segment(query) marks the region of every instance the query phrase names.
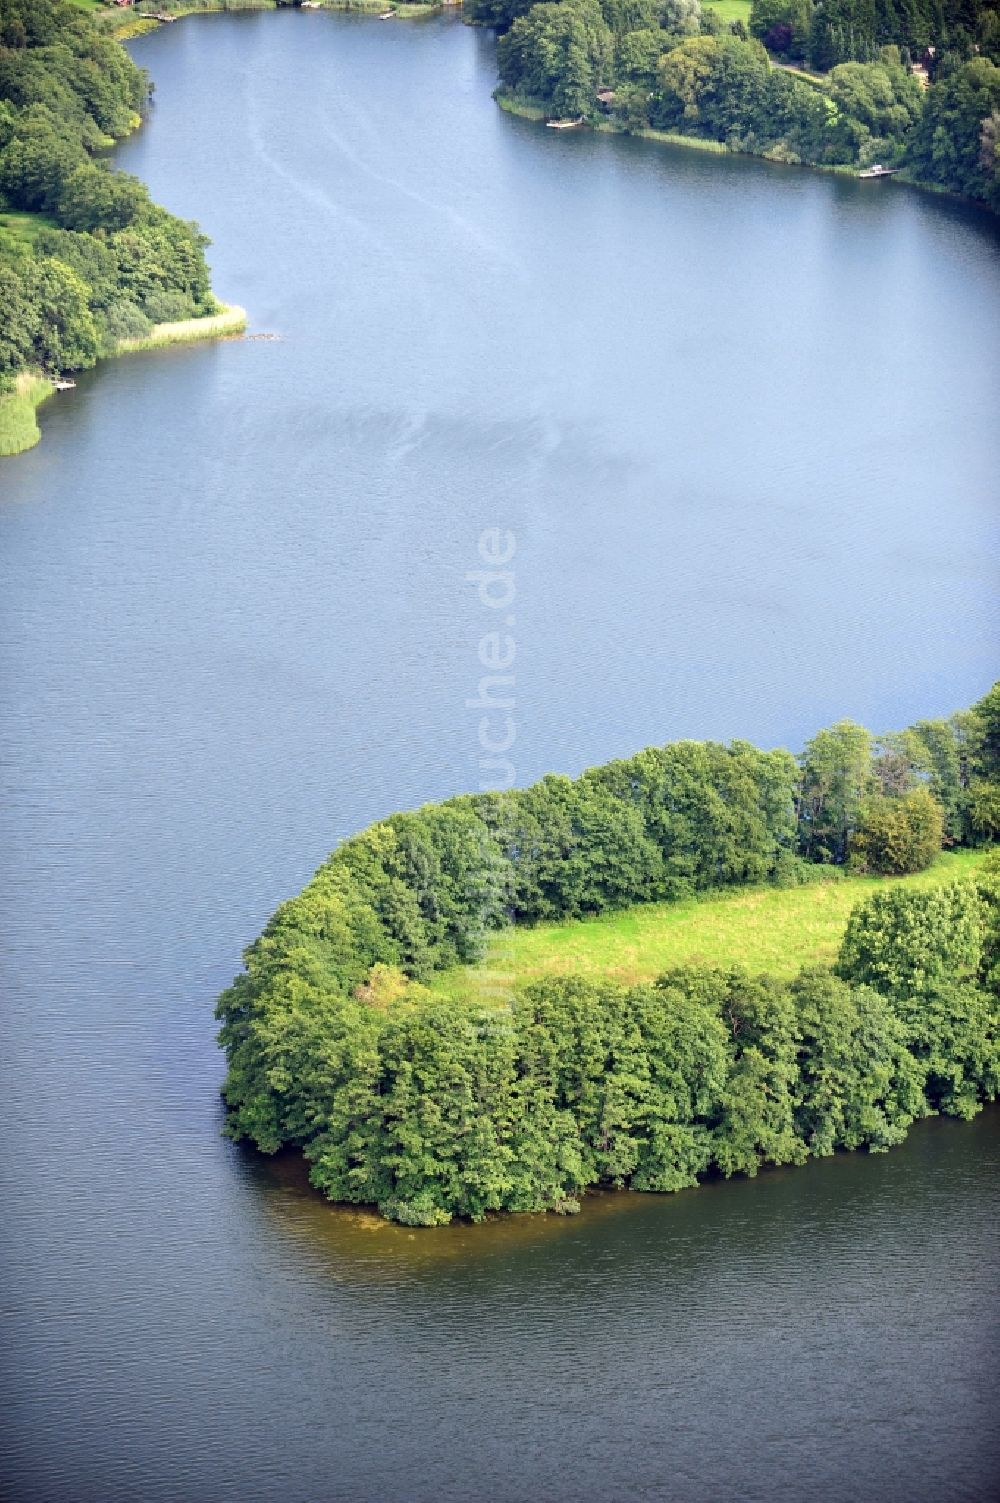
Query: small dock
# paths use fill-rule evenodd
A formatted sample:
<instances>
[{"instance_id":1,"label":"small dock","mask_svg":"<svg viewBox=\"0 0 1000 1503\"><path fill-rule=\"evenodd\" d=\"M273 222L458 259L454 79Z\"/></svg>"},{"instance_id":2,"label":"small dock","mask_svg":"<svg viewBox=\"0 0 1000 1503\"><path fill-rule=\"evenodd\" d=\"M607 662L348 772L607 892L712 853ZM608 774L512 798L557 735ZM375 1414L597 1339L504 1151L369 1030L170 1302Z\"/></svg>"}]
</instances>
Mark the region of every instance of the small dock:
<instances>
[{"instance_id":1,"label":"small dock","mask_svg":"<svg viewBox=\"0 0 1000 1503\"><path fill-rule=\"evenodd\" d=\"M859 171L857 175L859 179L873 179L887 177L893 175L901 169L895 168L889 168L877 163L872 166L863 170Z\"/></svg>"},{"instance_id":2,"label":"small dock","mask_svg":"<svg viewBox=\"0 0 1000 1503\"><path fill-rule=\"evenodd\" d=\"M583 127L584 121L582 116L578 118L570 120L550 120L546 122L547 128L558 130L564 130L579 129Z\"/></svg>"}]
</instances>

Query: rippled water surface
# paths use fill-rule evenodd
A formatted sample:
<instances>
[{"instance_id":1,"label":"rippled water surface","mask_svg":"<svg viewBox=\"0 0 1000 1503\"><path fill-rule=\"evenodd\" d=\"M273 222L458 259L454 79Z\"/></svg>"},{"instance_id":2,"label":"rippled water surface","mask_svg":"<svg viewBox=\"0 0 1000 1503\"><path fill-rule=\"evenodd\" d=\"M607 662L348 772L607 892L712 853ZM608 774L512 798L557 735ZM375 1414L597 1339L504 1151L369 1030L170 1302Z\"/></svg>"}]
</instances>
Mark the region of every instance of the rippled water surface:
<instances>
[{"instance_id":1,"label":"rippled water surface","mask_svg":"<svg viewBox=\"0 0 1000 1503\"><path fill-rule=\"evenodd\" d=\"M738 736L795 746L821 723L847 713L881 728L968 704L995 677L999 249L994 224L964 208L909 191L592 136L544 132L495 110L490 40L447 22L412 25L292 12L192 19L134 44L158 85L152 120L118 155L161 199L211 232L216 287L283 340L183 349L109 364L46 408L42 446L0 469L3 962L3 1459L1 1492L18 1503L376 1500L988 1500L996 1494L998 1119L924 1124L891 1156L845 1158L668 1198L597 1196L578 1219L525 1219L418 1234L327 1207L307 1191L295 1160L260 1161L221 1142L211 1002L273 906L301 884L338 838L385 812L477 784L476 643L496 622L467 579L485 526L515 534L516 776L580 767L672 736Z\"/></svg>"}]
</instances>

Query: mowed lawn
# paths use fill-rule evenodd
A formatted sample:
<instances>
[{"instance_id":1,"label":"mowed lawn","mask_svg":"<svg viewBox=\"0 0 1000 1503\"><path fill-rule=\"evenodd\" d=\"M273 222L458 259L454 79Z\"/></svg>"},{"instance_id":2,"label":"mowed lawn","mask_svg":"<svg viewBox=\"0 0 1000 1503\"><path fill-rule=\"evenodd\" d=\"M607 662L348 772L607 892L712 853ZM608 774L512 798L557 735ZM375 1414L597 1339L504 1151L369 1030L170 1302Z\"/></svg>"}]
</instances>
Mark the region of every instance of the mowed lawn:
<instances>
[{"instance_id":1,"label":"mowed lawn","mask_svg":"<svg viewBox=\"0 0 1000 1503\"><path fill-rule=\"evenodd\" d=\"M792 889L752 888L678 902L643 905L600 917L505 930L496 936L482 966L441 972L430 984L436 993L458 999L521 984L537 976L572 973L593 978L610 977L625 984L650 979L677 964L743 965L752 971L790 978L805 964L829 964L835 959L851 908L871 893L887 885L922 887L971 877L988 854L986 849L945 853L928 871L899 880L855 876Z\"/></svg>"},{"instance_id":2,"label":"mowed lawn","mask_svg":"<svg viewBox=\"0 0 1000 1503\"><path fill-rule=\"evenodd\" d=\"M56 228L56 221L50 217L37 213L3 210L0 214L0 239L7 237L15 241L30 245L42 228Z\"/></svg>"},{"instance_id":3,"label":"mowed lawn","mask_svg":"<svg viewBox=\"0 0 1000 1503\"><path fill-rule=\"evenodd\" d=\"M751 5L750 0L703 0L703 10L714 10L724 21L731 23L737 20L742 20L745 26L749 27L749 21Z\"/></svg>"}]
</instances>

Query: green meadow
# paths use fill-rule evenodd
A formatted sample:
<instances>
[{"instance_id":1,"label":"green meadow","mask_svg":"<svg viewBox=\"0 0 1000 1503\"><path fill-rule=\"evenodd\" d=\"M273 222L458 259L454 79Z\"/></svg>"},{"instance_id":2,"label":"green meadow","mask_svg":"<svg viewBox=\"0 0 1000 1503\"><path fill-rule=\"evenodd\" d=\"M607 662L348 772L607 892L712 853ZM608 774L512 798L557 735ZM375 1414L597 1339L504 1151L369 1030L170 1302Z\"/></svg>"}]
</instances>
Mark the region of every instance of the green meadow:
<instances>
[{"instance_id":1,"label":"green meadow","mask_svg":"<svg viewBox=\"0 0 1000 1503\"><path fill-rule=\"evenodd\" d=\"M971 877L984 861L989 849L946 852L926 871L899 880L855 875L792 888L744 888L688 900L642 905L588 919L512 928L495 935L483 964L441 972L429 982L433 992L458 1000L474 1000L477 995L545 976L575 974L590 978L607 977L628 984L651 979L667 969L681 964L742 965L752 971L789 979L805 965L829 965L835 959L851 908L887 882L917 888Z\"/></svg>"},{"instance_id":2,"label":"green meadow","mask_svg":"<svg viewBox=\"0 0 1000 1503\"><path fill-rule=\"evenodd\" d=\"M38 233L44 228L56 228L56 220L40 213L18 212L5 210L0 213L0 245L6 237L13 242L29 245L33 243Z\"/></svg>"},{"instance_id":3,"label":"green meadow","mask_svg":"<svg viewBox=\"0 0 1000 1503\"><path fill-rule=\"evenodd\" d=\"M740 19L748 29L751 5L749 0L706 0L702 8L706 10L711 9L724 20L730 24Z\"/></svg>"}]
</instances>

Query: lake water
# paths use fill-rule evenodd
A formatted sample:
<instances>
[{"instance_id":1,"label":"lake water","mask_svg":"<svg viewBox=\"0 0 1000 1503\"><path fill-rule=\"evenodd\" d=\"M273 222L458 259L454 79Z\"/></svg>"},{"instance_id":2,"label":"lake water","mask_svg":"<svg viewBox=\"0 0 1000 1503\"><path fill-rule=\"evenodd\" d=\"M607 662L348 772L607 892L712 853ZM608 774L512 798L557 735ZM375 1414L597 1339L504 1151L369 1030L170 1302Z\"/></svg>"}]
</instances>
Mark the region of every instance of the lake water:
<instances>
[{"instance_id":1,"label":"lake water","mask_svg":"<svg viewBox=\"0 0 1000 1503\"><path fill-rule=\"evenodd\" d=\"M212 1001L274 905L301 885L337 839L386 812L478 785L477 643L499 625L517 641L515 776L568 771L672 737L737 736L792 746L842 714L884 729L969 704L995 678L1000 267L995 220L911 190L590 135L547 132L496 110L491 41L447 20L412 25L285 11L187 20L133 44L158 83L154 114L118 160L211 234L215 287L281 340L192 347L110 363L43 410L43 445L0 469L4 976L3 1495L19 1503L284 1503L467 1500L987 1500L998 1492L996 1284L1000 1119L924 1124L891 1156L844 1158L666 1198L597 1196L581 1216L414 1233L330 1208L309 1193L293 1158L266 1162L221 1141ZM513 598L496 610L476 598L477 539L488 527L514 535Z\"/></svg>"}]
</instances>

